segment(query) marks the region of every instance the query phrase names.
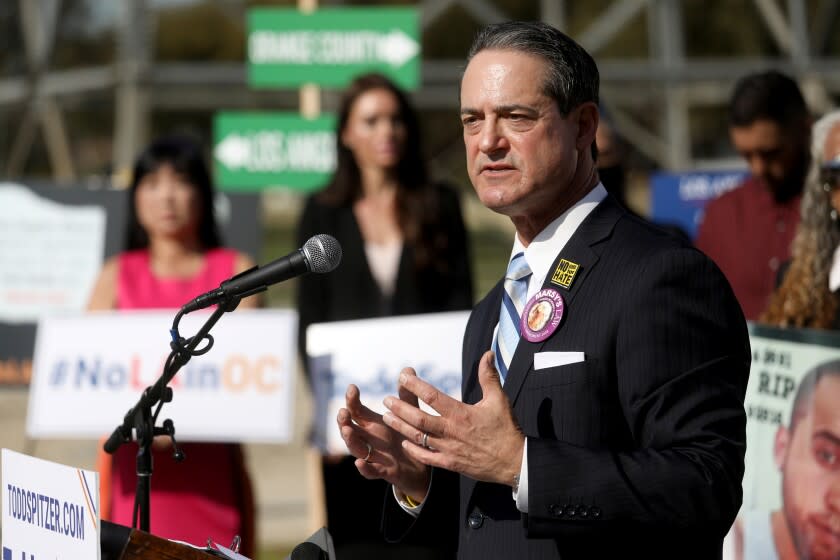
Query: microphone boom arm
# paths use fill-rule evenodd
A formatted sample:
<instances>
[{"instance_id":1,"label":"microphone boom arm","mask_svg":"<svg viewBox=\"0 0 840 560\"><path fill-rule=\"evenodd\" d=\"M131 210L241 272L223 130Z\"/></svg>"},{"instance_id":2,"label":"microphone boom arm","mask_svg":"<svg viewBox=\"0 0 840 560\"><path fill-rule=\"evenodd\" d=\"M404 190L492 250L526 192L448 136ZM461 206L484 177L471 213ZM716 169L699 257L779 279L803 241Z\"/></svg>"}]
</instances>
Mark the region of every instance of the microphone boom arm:
<instances>
[{"instance_id":1,"label":"microphone boom arm","mask_svg":"<svg viewBox=\"0 0 840 560\"><path fill-rule=\"evenodd\" d=\"M163 372L154 385L145 389L135 405L126 413L121 424L116 427L102 447L108 453L113 455L122 444L131 441L132 427L136 428L136 435L139 447L136 460L137 484L134 511L132 518L132 527L148 532L150 528L150 504L151 478L153 469L151 449L155 435L168 435L172 438L176 454L180 454L174 439L174 426L170 420L165 421L165 428L155 428L155 422L163 404L172 400L172 391L168 384L176 374L190 359L193 355L200 355L208 351L212 347L213 339L209 332L224 313L235 310L242 298L235 297L229 299L218 306L194 337L184 340L178 334L178 324L184 313L182 309L176 314L171 332L174 340L170 343L172 351L166 361ZM197 349L202 339L209 340L204 348ZM155 405L159 406L153 415L152 409Z\"/></svg>"}]
</instances>

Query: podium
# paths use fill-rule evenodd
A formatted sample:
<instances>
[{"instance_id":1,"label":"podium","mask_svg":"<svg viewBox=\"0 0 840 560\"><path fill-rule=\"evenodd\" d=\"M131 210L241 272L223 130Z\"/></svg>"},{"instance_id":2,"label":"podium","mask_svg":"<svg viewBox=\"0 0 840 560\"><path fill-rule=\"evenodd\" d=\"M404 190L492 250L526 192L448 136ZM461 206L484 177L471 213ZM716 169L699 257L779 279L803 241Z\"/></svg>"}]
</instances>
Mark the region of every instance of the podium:
<instances>
[{"instance_id":1,"label":"podium","mask_svg":"<svg viewBox=\"0 0 840 560\"><path fill-rule=\"evenodd\" d=\"M199 549L183 544L164 539L145 532L102 520L101 524L100 543L102 560L218 560L219 557Z\"/></svg>"},{"instance_id":2,"label":"podium","mask_svg":"<svg viewBox=\"0 0 840 560\"><path fill-rule=\"evenodd\" d=\"M217 560L220 556L191 546L167 540L145 532L102 520L100 538L101 560L108 560ZM331 536L325 527L314 533L305 541L296 546L287 560L335 560L335 551Z\"/></svg>"}]
</instances>

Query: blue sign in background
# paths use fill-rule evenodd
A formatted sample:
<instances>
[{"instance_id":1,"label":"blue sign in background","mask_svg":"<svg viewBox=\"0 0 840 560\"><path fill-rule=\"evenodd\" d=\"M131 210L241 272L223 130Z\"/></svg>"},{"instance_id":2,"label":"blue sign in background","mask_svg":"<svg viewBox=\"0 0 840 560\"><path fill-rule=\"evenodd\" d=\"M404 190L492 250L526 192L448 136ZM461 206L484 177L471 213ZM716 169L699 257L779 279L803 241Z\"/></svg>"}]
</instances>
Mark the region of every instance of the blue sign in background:
<instances>
[{"instance_id":1,"label":"blue sign in background","mask_svg":"<svg viewBox=\"0 0 840 560\"><path fill-rule=\"evenodd\" d=\"M672 173L662 172L651 175L651 218L654 222L679 225L693 240L696 236L698 227L702 220L704 207L709 201L724 193L737 187L747 175L747 171L720 171Z\"/></svg>"}]
</instances>

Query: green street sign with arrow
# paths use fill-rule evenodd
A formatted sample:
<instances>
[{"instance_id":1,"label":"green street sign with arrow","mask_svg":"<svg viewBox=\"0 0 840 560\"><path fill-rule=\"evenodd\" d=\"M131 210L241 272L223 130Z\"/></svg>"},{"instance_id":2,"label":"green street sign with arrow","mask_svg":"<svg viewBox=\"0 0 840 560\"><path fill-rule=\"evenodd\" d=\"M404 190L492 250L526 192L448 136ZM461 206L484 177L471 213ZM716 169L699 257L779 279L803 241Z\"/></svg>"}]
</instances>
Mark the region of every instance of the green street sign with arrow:
<instances>
[{"instance_id":1,"label":"green street sign with arrow","mask_svg":"<svg viewBox=\"0 0 840 560\"><path fill-rule=\"evenodd\" d=\"M359 73L374 71L385 74L406 89L418 88L420 80L420 50L418 9L409 7L350 7L346 8L325 8L307 14L294 9L270 8L255 8L248 11L247 53L250 86L255 88L296 87L307 83L336 88L344 87Z\"/></svg>"},{"instance_id":2,"label":"green street sign with arrow","mask_svg":"<svg viewBox=\"0 0 840 560\"><path fill-rule=\"evenodd\" d=\"M279 186L304 191L313 191L325 185L336 166L335 141L335 118L331 115L308 120L292 113L225 112L214 116L214 139L213 158L216 183L223 191L256 191L266 187Z\"/></svg>"}]
</instances>

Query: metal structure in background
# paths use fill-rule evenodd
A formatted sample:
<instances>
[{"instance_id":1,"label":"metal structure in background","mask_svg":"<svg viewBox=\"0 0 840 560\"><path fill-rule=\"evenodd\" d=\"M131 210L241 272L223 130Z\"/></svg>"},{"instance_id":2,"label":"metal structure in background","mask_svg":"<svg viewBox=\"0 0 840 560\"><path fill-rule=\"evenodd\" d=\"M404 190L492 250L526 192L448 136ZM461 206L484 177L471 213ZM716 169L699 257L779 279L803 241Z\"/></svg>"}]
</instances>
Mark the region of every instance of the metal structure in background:
<instances>
[{"instance_id":1,"label":"metal structure in background","mask_svg":"<svg viewBox=\"0 0 840 560\"><path fill-rule=\"evenodd\" d=\"M812 107L820 113L832 106L831 96L840 93L839 59L823 57L832 27L840 15L840 0L818 0L818 15L812 23L806 21L806 0L751 0L783 56L771 59L688 59L684 52L682 0L615 0L576 37L598 60L602 76L602 98L609 107L618 129L637 149L666 170L686 169L710 163L699 161L691 152L689 112L692 107L725 105L734 80L748 70L771 66L797 76ZM19 130L13 132L13 143L3 176L20 176L40 124L55 180L72 180L76 176L61 107L61 99L92 91L113 90L116 98L113 156L115 170L127 169L135 155L147 140L150 110L208 110L262 107L297 107L297 91L269 92L248 89L245 63L154 63L151 53L154 31L147 0L123 0L116 61L114 65L51 71L46 65L55 39L57 2L53 0L18 0L29 75L0 79L0 108L24 104L26 108ZM463 61L459 60L424 60L422 88L413 96L420 109L457 109L458 85ZM642 13L648 18L649 57L637 60L604 58L598 54L621 30ZM481 24L509 19L491 0L421 0L422 28L426 29L456 5ZM566 28L566 0L539 0L541 19L562 29ZM661 110L647 123L634 116L634 110L651 105L651 98ZM335 92L322 92L325 108L330 109L336 102Z\"/></svg>"}]
</instances>

